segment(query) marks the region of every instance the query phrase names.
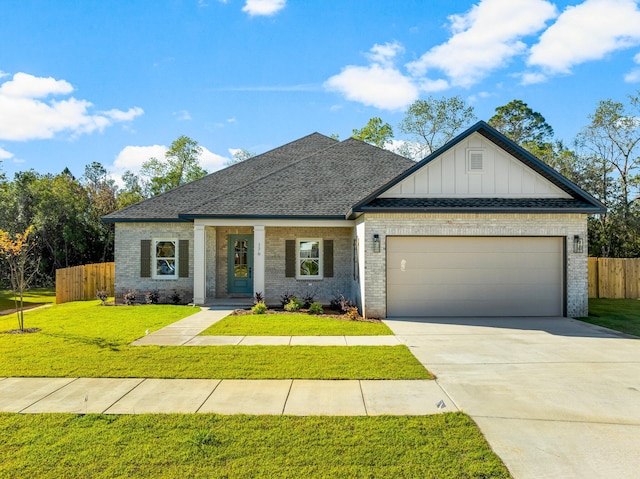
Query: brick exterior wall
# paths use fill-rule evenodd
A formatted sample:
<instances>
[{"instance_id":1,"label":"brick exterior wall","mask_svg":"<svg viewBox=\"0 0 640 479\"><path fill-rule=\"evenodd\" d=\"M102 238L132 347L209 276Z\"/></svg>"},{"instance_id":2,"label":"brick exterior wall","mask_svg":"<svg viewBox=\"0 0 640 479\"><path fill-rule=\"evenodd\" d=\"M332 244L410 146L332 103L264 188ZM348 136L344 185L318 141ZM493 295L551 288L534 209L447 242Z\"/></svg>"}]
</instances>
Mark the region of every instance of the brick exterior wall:
<instances>
[{"instance_id":1,"label":"brick exterior wall","mask_svg":"<svg viewBox=\"0 0 640 479\"><path fill-rule=\"evenodd\" d=\"M386 236L557 236L566 237L566 288L567 316L572 317L586 316L588 311L587 256L586 246L584 253L579 254L573 253L573 235L581 235L586 245L587 237L587 216L578 214L402 214L365 214L365 237L366 259L364 285L365 295L364 314L368 317L386 318ZM380 253L373 253L373 234L380 234L381 246Z\"/></svg>"},{"instance_id":2,"label":"brick exterior wall","mask_svg":"<svg viewBox=\"0 0 640 479\"><path fill-rule=\"evenodd\" d=\"M325 304L339 292L348 297L352 296L351 288L353 279L353 228L343 228L305 227L301 228L285 227L265 227L266 243L265 270L265 298L269 304L278 304L283 293L291 292L297 295L302 295L308 291L314 293L315 299ZM326 277L320 280L301 280L285 277L285 241L299 238L321 238L325 240L333 240L334 262L334 276L330 278Z\"/></svg>"},{"instance_id":3,"label":"brick exterior wall","mask_svg":"<svg viewBox=\"0 0 640 479\"><path fill-rule=\"evenodd\" d=\"M135 289L138 294L137 301L144 302L145 291L156 290L160 292L160 302L171 302L170 297L175 290L181 297L183 303L193 301L193 223L180 223L116 223L115 230L115 293L117 302L121 302L124 294L129 290ZM140 278L140 240L151 240L155 238L174 238L180 240L189 240L189 278L167 279Z\"/></svg>"}]
</instances>

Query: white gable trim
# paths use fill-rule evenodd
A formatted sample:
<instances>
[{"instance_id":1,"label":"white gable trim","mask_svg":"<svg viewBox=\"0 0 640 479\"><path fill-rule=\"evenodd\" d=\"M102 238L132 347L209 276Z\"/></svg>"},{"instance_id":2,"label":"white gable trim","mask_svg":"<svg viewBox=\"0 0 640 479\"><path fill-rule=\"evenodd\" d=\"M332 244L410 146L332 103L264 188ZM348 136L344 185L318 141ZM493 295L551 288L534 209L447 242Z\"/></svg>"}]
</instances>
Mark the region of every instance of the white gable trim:
<instances>
[{"instance_id":1,"label":"white gable trim","mask_svg":"<svg viewBox=\"0 0 640 479\"><path fill-rule=\"evenodd\" d=\"M474 132L380 195L380 198L531 198L573 198L569 194L535 171L478 133ZM482 151L482 169L470 169L470 152L478 153Z\"/></svg>"}]
</instances>

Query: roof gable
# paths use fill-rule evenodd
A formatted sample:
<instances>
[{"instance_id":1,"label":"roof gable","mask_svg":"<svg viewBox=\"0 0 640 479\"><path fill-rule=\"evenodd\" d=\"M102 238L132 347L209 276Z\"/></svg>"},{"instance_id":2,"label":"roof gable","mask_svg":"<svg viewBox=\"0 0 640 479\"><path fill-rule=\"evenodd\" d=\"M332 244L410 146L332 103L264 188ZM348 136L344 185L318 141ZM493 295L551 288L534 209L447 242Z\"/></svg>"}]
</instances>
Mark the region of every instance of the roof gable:
<instances>
[{"instance_id":1,"label":"roof gable","mask_svg":"<svg viewBox=\"0 0 640 479\"><path fill-rule=\"evenodd\" d=\"M463 140L436 156L389 189L380 194L378 198L463 198L467 197L482 198L571 198L571 196L549 180L475 131Z\"/></svg>"},{"instance_id":2,"label":"roof gable","mask_svg":"<svg viewBox=\"0 0 640 479\"><path fill-rule=\"evenodd\" d=\"M517 211L538 212L556 210L594 213L606 211L600 202L484 122L480 121L355 206L353 212L378 211L491 211L506 212ZM482 154L481 168L473 168L478 166L477 157L471 158L473 153Z\"/></svg>"}]
</instances>

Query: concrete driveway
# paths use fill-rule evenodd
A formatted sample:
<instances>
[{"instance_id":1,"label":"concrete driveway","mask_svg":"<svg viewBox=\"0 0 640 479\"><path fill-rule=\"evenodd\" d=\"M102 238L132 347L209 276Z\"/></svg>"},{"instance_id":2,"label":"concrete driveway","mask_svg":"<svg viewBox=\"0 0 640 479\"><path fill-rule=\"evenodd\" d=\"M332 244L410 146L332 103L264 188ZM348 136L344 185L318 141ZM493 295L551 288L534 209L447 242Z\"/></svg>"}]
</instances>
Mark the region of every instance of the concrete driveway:
<instances>
[{"instance_id":1,"label":"concrete driveway","mask_svg":"<svg viewBox=\"0 0 640 479\"><path fill-rule=\"evenodd\" d=\"M406 319L385 320L402 342L406 343L417 358L437 376L437 381L455 405L474 419L495 451L503 460L515 478L637 478L640 474L640 340L568 318L445 318L424 320Z\"/></svg>"}]
</instances>

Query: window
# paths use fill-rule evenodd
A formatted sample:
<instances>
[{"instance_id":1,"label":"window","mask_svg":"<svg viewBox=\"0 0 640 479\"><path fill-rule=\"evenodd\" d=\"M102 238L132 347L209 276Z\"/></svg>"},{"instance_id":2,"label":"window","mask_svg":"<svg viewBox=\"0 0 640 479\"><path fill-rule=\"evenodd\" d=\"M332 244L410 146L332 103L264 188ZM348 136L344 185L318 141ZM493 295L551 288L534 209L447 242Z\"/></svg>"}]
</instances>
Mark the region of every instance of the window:
<instances>
[{"instance_id":1,"label":"window","mask_svg":"<svg viewBox=\"0 0 640 479\"><path fill-rule=\"evenodd\" d=\"M297 264L296 275L298 279L322 279L322 239L299 239L296 243L296 250Z\"/></svg>"},{"instance_id":2,"label":"window","mask_svg":"<svg viewBox=\"0 0 640 479\"><path fill-rule=\"evenodd\" d=\"M153 241L153 277L156 279L174 279L178 278L178 273L177 269L178 261L178 241L175 239L161 239Z\"/></svg>"}]
</instances>

